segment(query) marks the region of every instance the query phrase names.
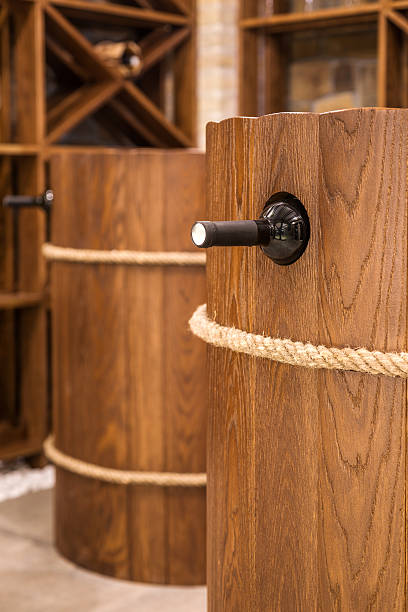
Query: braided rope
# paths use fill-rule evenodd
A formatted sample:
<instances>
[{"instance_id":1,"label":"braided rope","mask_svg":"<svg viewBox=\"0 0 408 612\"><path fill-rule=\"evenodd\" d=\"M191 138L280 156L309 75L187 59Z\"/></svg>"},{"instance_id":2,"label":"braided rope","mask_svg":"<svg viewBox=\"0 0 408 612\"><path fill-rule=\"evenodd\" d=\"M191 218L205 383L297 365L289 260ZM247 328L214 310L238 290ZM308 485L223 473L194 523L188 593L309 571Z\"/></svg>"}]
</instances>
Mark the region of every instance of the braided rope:
<instances>
[{"instance_id":1,"label":"braided rope","mask_svg":"<svg viewBox=\"0 0 408 612\"><path fill-rule=\"evenodd\" d=\"M45 441L43 447L45 456L54 464L63 469L83 477L120 485L146 485L168 487L202 487L206 486L206 473L183 473L130 471L108 468L89 463L72 457L62 452L55 447L54 436L50 435Z\"/></svg>"},{"instance_id":2,"label":"braided rope","mask_svg":"<svg viewBox=\"0 0 408 612\"><path fill-rule=\"evenodd\" d=\"M347 347L343 348L326 347L321 345L315 346L309 343L295 342L289 339L273 338L246 332L232 327L223 326L208 318L205 303L197 308L189 322L190 328L193 333L207 343L241 353L256 357L261 357L288 364L310 368L348 370L386 376L408 378L408 353L404 352L399 353L372 351L362 348L355 349Z\"/></svg>"},{"instance_id":3,"label":"braided rope","mask_svg":"<svg viewBox=\"0 0 408 612\"><path fill-rule=\"evenodd\" d=\"M42 251L43 255L47 261L58 262L66 262L88 264L95 264L99 263L106 264L135 265L143 266L150 265L199 266L205 265L206 261L206 255L202 253L178 252L149 252L122 250L105 250L79 249L56 246L46 242L42 247Z\"/></svg>"}]
</instances>

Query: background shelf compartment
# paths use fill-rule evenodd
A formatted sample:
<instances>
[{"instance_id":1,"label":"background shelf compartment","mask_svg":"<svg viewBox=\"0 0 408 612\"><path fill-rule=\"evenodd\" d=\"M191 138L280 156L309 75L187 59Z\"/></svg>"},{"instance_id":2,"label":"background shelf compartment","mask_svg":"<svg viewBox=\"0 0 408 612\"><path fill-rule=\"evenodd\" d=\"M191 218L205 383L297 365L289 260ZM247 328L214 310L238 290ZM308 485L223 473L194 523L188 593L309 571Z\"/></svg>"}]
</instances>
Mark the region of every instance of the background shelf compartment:
<instances>
[{"instance_id":1,"label":"background shelf compartment","mask_svg":"<svg viewBox=\"0 0 408 612\"><path fill-rule=\"evenodd\" d=\"M195 0L130 0L98 2L87 0L0 0L0 197L14 193L34 195L41 193L47 185L47 164L54 147L92 146L96 152L103 147L134 146L170 148L194 146L196 136L196 61ZM49 333L46 268L40 251L46 236L46 220L43 211L25 210L17 213L0 209L0 329L3 341L0 351L0 389L3 399L0 409L0 461L20 455L39 453L49 426L50 398ZM132 75L105 60L96 46L101 41L121 42L125 40L134 41L141 49L141 70Z\"/></svg>"},{"instance_id":2,"label":"background shelf compartment","mask_svg":"<svg viewBox=\"0 0 408 612\"><path fill-rule=\"evenodd\" d=\"M287 58L287 69L286 96L282 98L281 105L290 111L301 112L324 112L344 108L375 106L377 93L377 63L376 58L377 36L375 29L365 26L350 26L346 28L335 29L317 35L316 31L304 31L282 36L281 44Z\"/></svg>"},{"instance_id":3,"label":"background shelf compartment","mask_svg":"<svg viewBox=\"0 0 408 612\"><path fill-rule=\"evenodd\" d=\"M48 400L47 316L45 294L45 267L39 250L45 237L45 221L42 211L22 211L16 214L11 210L0 209L0 333L2 340L0 352L0 388L2 400L0 404L0 461L12 458L15 451L18 455L40 453L42 442L46 434L48 423ZM26 152L24 145L0 145L0 199L10 193L31 194L40 192L44 184L43 166L36 148L27 147Z\"/></svg>"},{"instance_id":4,"label":"background shelf compartment","mask_svg":"<svg viewBox=\"0 0 408 612\"><path fill-rule=\"evenodd\" d=\"M306 12L284 13L281 4L276 5L273 15L269 1L241 0L240 43L242 48L240 73L240 113L246 115L257 115L294 110L313 110L317 112L347 108L353 106L379 106L402 107L407 105L408 93L408 63L407 48L408 26L408 5L406 1L387 4L373 2ZM299 89L303 83L305 90L303 97ZM316 87L316 94L312 93L313 81Z\"/></svg>"}]
</instances>

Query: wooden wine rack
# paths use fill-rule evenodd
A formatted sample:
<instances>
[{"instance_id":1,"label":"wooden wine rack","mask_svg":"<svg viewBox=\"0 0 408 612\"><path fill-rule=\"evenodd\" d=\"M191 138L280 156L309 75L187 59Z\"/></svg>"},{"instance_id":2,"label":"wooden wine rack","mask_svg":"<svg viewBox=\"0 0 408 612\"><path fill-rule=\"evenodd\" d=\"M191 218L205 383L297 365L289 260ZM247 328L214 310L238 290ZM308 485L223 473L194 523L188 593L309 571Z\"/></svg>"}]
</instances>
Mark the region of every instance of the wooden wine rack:
<instances>
[{"instance_id":1,"label":"wooden wine rack","mask_svg":"<svg viewBox=\"0 0 408 612\"><path fill-rule=\"evenodd\" d=\"M0 85L1 95L0 118L0 197L12 193L38 195L47 185L47 159L64 141L69 134L91 116L109 132L111 140L108 144L170 148L195 145L196 108L195 93L195 0L136 0L120 2L95 2L83 0L0 0ZM41 246L46 237L47 223L43 211L25 210L18 213L0 210L0 395L0 460L39 454L49 426L50 380L49 336L46 269L41 254ZM98 28L125 28L136 32L143 55L142 71L132 79L125 78L119 69L107 64L96 51L86 32ZM47 95L47 66L52 68L62 86L61 90ZM171 118L165 103L164 89L169 73L172 80ZM100 143L80 143L94 146Z\"/></svg>"},{"instance_id":2,"label":"wooden wine rack","mask_svg":"<svg viewBox=\"0 0 408 612\"><path fill-rule=\"evenodd\" d=\"M376 30L377 44L376 52L377 70L377 107L404 107L408 105L408 2L383 0L379 2L364 3L357 5L303 12L287 12L286 0L277 0L274 4L274 14L266 14L266 2L255 0L241 0L240 9L240 28L241 50L240 73L240 112L246 115L259 115L288 110L286 104L288 69L284 43L285 39L290 33L316 30L318 36L322 33L328 35L335 29L357 28L369 25Z\"/></svg>"}]
</instances>

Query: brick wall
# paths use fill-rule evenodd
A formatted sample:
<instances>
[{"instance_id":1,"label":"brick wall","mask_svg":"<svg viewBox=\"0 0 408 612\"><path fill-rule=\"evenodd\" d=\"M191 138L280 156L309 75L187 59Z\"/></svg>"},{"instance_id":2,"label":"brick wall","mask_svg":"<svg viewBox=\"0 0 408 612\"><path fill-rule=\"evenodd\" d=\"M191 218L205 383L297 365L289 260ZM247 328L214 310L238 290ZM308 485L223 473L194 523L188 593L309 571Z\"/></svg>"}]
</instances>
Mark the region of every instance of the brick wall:
<instances>
[{"instance_id":1,"label":"brick wall","mask_svg":"<svg viewBox=\"0 0 408 612\"><path fill-rule=\"evenodd\" d=\"M200 147L205 148L205 124L210 121L218 121L224 118L236 115L238 111L238 33L237 25L239 0L197 0L198 40L198 139Z\"/></svg>"}]
</instances>

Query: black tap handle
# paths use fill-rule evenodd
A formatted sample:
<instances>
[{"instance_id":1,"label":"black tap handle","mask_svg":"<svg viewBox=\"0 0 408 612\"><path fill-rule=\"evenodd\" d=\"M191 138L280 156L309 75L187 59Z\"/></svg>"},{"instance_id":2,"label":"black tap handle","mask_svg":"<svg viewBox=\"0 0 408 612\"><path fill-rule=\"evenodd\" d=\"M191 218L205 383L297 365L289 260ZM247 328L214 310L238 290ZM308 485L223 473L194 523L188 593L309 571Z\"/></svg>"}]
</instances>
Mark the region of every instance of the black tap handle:
<instances>
[{"instance_id":1,"label":"black tap handle","mask_svg":"<svg viewBox=\"0 0 408 612\"><path fill-rule=\"evenodd\" d=\"M240 221L222 221L218 222L206 221L199 221L194 224L191 231L191 236L194 244L201 248L206 248L214 246L251 246L265 244L269 242L272 228L268 221L260 220L244 220Z\"/></svg>"},{"instance_id":2,"label":"black tap handle","mask_svg":"<svg viewBox=\"0 0 408 612\"><path fill-rule=\"evenodd\" d=\"M42 194L38 196L33 196L9 195L4 197L2 203L4 207L9 207L14 209L39 207L46 211L50 210L52 203L54 199L54 194L52 190L48 189Z\"/></svg>"},{"instance_id":3,"label":"black tap handle","mask_svg":"<svg viewBox=\"0 0 408 612\"><path fill-rule=\"evenodd\" d=\"M200 248L206 248L214 246L252 246L259 245L264 253L279 265L288 265L295 262L304 252L308 244L310 233L309 219L306 211L299 199L287 192L279 192L268 198L259 220L215 221L199 221L194 224L191 231L192 242Z\"/></svg>"}]
</instances>

